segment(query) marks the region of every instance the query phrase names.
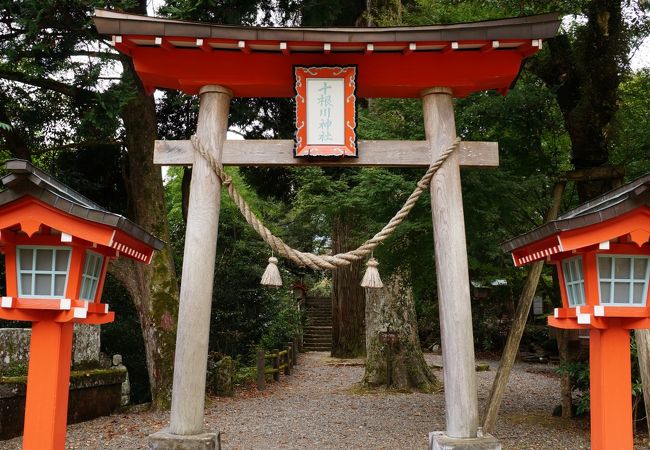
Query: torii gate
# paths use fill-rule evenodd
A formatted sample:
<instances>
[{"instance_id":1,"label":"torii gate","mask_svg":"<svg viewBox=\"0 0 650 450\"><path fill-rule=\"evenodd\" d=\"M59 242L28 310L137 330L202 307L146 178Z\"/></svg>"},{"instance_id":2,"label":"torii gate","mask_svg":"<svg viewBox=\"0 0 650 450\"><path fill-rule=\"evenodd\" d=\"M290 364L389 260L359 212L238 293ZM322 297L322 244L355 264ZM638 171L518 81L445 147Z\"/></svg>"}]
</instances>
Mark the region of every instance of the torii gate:
<instances>
[{"instance_id":1,"label":"torii gate","mask_svg":"<svg viewBox=\"0 0 650 450\"><path fill-rule=\"evenodd\" d=\"M210 154L224 165L255 166L359 166L426 167L457 138L452 100L480 90L497 90L504 95L517 77L523 59L540 50L543 40L554 36L559 26L558 14L552 14L464 24L383 28L286 28L242 27L195 23L96 10L95 23L100 34L112 35L115 48L129 55L146 89L152 93L158 86L201 96L196 134ZM422 98L426 141L358 141L358 158L301 159L293 157L294 141L280 140L226 141L229 107L231 97L294 97L293 66L357 66L357 96L367 98L377 97ZM501 449L496 439L478 432L479 421L467 257L459 167L494 167L498 165L498 144L489 142L462 142L460 149L446 160L431 180L431 199L439 299L445 392L446 432L432 434L429 448ZM206 433L203 426L206 364L221 188L219 180L206 161L195 154L190 141L156 141L155 165L193 165L182 275L170 427L149 437L150 448L161 449L183 448L210 449L219 447L218 433Z\"/></svg>"}]
</instances>

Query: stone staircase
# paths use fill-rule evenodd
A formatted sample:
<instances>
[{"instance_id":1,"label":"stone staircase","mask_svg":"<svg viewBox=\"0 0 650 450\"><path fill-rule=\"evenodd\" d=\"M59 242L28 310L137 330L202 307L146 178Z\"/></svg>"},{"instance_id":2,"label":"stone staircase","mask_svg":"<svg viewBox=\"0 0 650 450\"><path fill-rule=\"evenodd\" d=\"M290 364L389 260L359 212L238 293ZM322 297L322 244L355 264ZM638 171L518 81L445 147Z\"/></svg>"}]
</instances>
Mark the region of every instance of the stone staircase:
<instances>
[{"instance_id":1,"label":"stone staircase","mask_svg":"<svg viewBox=\"0 0 650 450\"><path fill-rule=\"evenodd\" d=\"M303 347L304 351L331 351L332 339L332 334L331 299L320 297L308 297L305 302L306 324L304 328L303 341Z\"/></svg>"}]
</instances>

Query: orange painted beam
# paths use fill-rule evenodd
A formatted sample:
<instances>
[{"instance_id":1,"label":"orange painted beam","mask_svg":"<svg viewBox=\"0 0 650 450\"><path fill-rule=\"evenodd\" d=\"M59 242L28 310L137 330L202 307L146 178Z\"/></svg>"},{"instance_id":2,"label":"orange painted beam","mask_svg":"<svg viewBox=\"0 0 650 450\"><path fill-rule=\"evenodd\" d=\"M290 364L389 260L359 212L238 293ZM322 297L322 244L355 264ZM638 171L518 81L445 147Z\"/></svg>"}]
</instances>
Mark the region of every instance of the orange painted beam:
<instances>
[{"instance_id":1,"label":"orange painted beam","mask_svg":"<svg viewBox=\"0 0 650 450\"><path fill-rule=\"evenodd\" d=\"M84 268L85 256L85 248L79 247L73 247L69 267L70 267L68 277L66 289L66 297L78 300L80 291L82 273Z\"/></svg>"},{"instance_id":2,"label":"orange painted beam","mask_svg":"<svg viewBox=\"0 0 650 450\"><path fill-rule=\"evenodd\" d=\"M63 450L65 445L72 339L73 323L57 323L50 321L43 321L33 323L32 330L26 399L23 450Z\"/></svg>"},{"instance_id":3,"label":"orange painted beam","mask_svg":"<svg viewBox=\"0 0 650 450\"><path fill-rule=\"evenodd\" d=\"M650 234L650 208L642 206L618 217L597 224L571 230L560 233L560 238L565 251L587 247L596 244L627 235L632 231L637 230L646 230Z\"/></svg>"},{"instance_id":4,"label":"orange painted beam","mask_svg":"<svg viewBox=\"0 0 650 450\"><path fill-rule=\"evenodd\" d=\"M590 387L591 409L591 450L633 450L631 366L630 359L630 340L629 331L618 327L602 330L591 329L590 334Z\"/></svg>"},{"instance_id":5,"label":"orange painted beam","mask_svg":"<svg viewBox=\"0 0 650 450\"><path fill-rule=\"evenodd\" d=\"M108 246L113 235L113 228L67 215L31 197L25 197L8 206L3 207L3 213L0 217L0 230L19 224L23 227L29 226L28 230L22 229L29 234L39 230L37 225L45 224L62 232L93 242Z\"/></svg>"}]
</instances>

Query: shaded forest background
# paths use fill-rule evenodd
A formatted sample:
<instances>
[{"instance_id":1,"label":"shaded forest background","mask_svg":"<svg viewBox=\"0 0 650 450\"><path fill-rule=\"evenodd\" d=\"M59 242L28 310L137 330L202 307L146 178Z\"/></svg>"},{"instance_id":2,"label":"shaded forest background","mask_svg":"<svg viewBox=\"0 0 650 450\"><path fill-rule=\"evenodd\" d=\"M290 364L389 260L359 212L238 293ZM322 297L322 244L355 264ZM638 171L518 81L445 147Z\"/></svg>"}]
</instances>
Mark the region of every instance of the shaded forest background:
<instances>
[{"instance_id":1,"label":"shaded forest background","mask_svg":"<svg viewBox=\"0 0 650 450\"><path fill-rule=\"evenodd\" d=\"M650 171L650 69L630 70L629 60L650 30L648 3L643 0L555 0L547 2L520 0L372 0L279 0L272 2L253 0L161 1L156 13L167 17L227 24L385 26L461 22L556 11L567 15L560 36L547 42L540 54L525 62L516 84L506 96L486 91L455 102L458 135L467 140L499 141L500 168L492 170L464 170L462 176L470 271L475 292L482 288L487 297L473 303L475 347L478 351L500 352L527 271L513 268L511 257L500 250L499 243L541 224L558 181L567 182L561 210L565 210L620 183ZM153 97L146 96L127 57L113 51L106 38L98 36L90 21L95 7L147 14L146 1L0 1L0 159L25 158L113 212L125 214L170 244L145 268L123 261L111 267L104 298L116 312L117 322L102 327L103 351L123 354L133 382L133 400L164 408L169 405L178 293L182 256L189 169L171 168L164 176L152 163L154 139L188 139L195 129L198 107L197 98L162 90ZM246 365L257 346L272 348L292 337L302 321L291 292L291 282L301 282L320 295L332 295L335 307L356 308L335 338L334 353L343 357L364 352L362 291L343 274L305 271L281 261L285 287L279 290L262 289L258 283L270 252L243 219L227 196L222 200L212 313L210 348L214 353L231 355ZM302 168L229 170L239 188L268 227L294 247L317 252L354 247L384 225L409 194L421 173L415 170ZM429 197L425 194L404 224L377 252L383 277L399 270L409 274L423 348L440 343ZM400 99L371 99L360 103L358 135L362 139L424 139L420 101ZM291 138L293 131L290 99L236 99L231 109L231 130L247 138ZM549 309L560 303L552 271L544 271L538 291ZM525 340L550 346L544 317L533 317Z\"/></svg>"}]
</instances>

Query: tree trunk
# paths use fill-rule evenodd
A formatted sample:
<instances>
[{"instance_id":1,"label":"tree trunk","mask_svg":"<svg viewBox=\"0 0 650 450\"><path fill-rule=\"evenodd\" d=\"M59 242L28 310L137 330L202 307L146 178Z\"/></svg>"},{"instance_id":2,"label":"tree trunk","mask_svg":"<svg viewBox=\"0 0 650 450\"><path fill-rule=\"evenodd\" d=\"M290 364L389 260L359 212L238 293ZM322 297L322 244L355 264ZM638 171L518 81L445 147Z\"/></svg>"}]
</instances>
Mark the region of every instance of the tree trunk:
<instances>
[{"instance_id":1,"label":"tree trunk","mask_svg":"<svg viewBox=\"0 0 650 450\"><path fill-rule=\"evenodd\" d=\"M618 88L627 64L630 43L623 13L623 3L619 0L591 0L585 5L584 13L588 21L577 30L578 38L571 42L569 35L560 35L549 41L550 57L537 58L529 64L533 72L541 78L550 89L556 92L557 101L564 118L565 126L571 140L572 162L577 170L602 166L608 163L611 144L611 122L619 107ZM612 179L591 179L580 182L577 186L580 201L584 202L612 188Z\"/></svg>"},{"instance_id":2,"label":"tree trunk","mask_svg":"<svg viewBox=\"0 0 650 450\"><path fill-rule=\"evenodd\" d=\"M178 282L175 271L171 248L167 244L164 249L156 252L150 265L139 264L129 260L120 260L112 265L112 272L128 290L139 317L144 341L152 398L152 407L156 409L166 409L170 407L177 319L178 311ZM128 166L125 171L130 215L135 222L164 241L169 242L169 234L161 172L160 168L153 165L153 146L157 133L154 99L139 87L122 109L121 114L125 129L125 140L128 151ZM125 77L134 75L127 57L124 64Z\"/></svg>"},{"instance_id":3,"label":"tree trunk","mask_svg":"<svg viewBox=\"0 0 650 450\"><path fill-rule=\"evenodd\" d=\"M364 322L365 308L365 296L364 289L360 286L362 262L358 261L346 267L338 268L333 271L332 306L332 356L341 358L356 357L364 354L365 350ZM334 253L345 252L351 249L348 239L351 229L350 223L340 216L334 220L332 249Z\"/></svg>"},{"instance_id":4,"label":"tree trunk","mask_svg":"<svg viewBox=\"0 0 650 450\"><path fill-rule=\"evenodd\" d=\"M366 362L363 383L370 387L386 386L404 390L416 390L430 392L438 388L438 381L426 362L421 349L418 334L415 307L410 286L406 286L404 274L396 273L389 279L384 288L378 289L366 289ZM397 342L392 343L388 342L386 332L394 333Z\"/></svg>"},{"instance_id":5,"label":"tree trunk","mask_svg":"<svg viewBox=\"0 0 650 450\"><path fill-rule=\"evenodd\" d=\"M562 374L560 378L561 380L561 414L562 418L570 418L573 416L572 389L571 377L567 374ZM560 363L560 365L566 364L570 362L569 351L569 330L561 329L556 329L556 337L558 348Z\"/></svg>"},{"instance_id":6,"label":"tree trunk","mask_svg":"<svg viewBox=\"0 0 650 450\"><path fill-rule=\"evenodd\" d=\"M635 335L640 371L643 393L643 397L645 406L646 420L649 433L650 431L650 330L646 329L635 329Z\"/></svg>"}]
</instances>

